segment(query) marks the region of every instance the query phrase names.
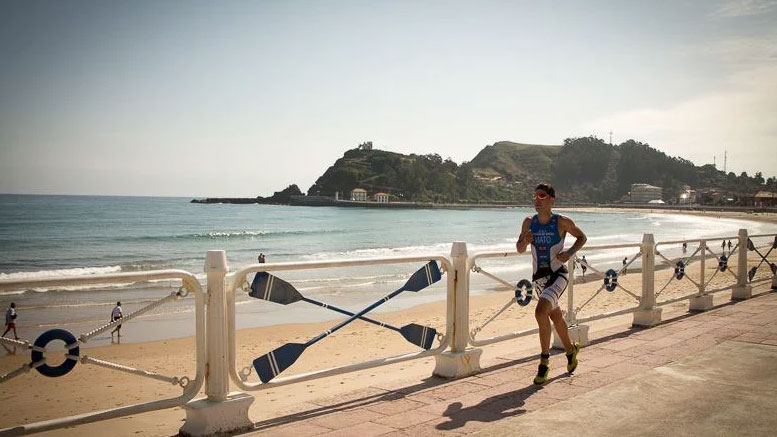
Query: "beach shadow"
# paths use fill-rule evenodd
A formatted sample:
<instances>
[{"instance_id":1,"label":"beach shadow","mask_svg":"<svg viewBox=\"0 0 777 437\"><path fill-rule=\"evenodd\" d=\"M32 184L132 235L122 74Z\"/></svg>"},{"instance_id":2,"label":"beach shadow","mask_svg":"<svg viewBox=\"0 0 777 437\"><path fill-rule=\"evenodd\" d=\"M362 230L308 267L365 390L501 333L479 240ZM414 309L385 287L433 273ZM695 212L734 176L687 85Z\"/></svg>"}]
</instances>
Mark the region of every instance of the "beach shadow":
<instances>
[{"instance_id":1,"label":"beach shadow","mask_svg":"<svg viewBox=\"0 0 777 437\"><path fill-rule=\"evenodd\" d=\"M528 399L556 380L568 378L570 375L563 374L549 379L543 386L530 385L511 392L502 394L485 399L473 406L462 408L462 403L458 401L451 403L442 415L448 419L448 421L437 424L434 429L448 431L464 427L469 422L479 422L486 423L499 421L506 418L522 415L528 412L525 406Z\"/></svg>"},{"instance_id":2,"label":"beach shadow","mask_svg":"<svg viewBox=\"0 0 777 437\"><path fill-rule=\"evenodd\" d=\"M254 433L258 431L268 431L286 425L379 404L379 403L409 399L414 395L418 395L435 388L450 384L455 381L435 376L429 376L416 384L395 389L348 399L351 395L347 393L342 396L336 396L328 400L315 400L310 402L321 406L254 423L254 427L245 433ZM450 404L442 416L449 420L436 426L439 430L450 430L462 427L469 421L491 422L525 413L526 409L522 408L528 398L556 380L568 378L566 373L549 379L544 386L530 385L486 399L474 406L462 408L462 403L457 401ZM483 375L527 362L539 360L539 355L506 362L483 369L478 375ZM228 435L245 434L242 432Z\"/></svg>"},{"instance_id":3,"label":"beach shadow","mask_svg":"<svg viewBox=\"0 0 777 437\"><path fill-rule=\"evenodd\" d=\"M410 395L439 386L450 383L451 380L433 376L424 379L418 384L393 390L385 390L381 393L369 394L350 399L351 394L346 393L341 396L336 396L330 400L315 400L310 403L322 405L319 407L301 411L254 423L254 428L247 432L252 433L259 431L272 429L284 425L303 421L372 405L383 402L400 400ZM335 399L343 399L338 401ZM241 433L229 435L237 435Z\"/></svg>"},{"instance_id":4,"label":"beach shadow","mask_svg":"<svg viewBox=\"0 0 777 437\"><path fill-rule=\"evenodd\" d=\"M5 351L6 351L7 355L16 355L17 353L17 346L10 346L10 348L7 344L3 343L0 343Z\"/></svg>"}]
</instances>

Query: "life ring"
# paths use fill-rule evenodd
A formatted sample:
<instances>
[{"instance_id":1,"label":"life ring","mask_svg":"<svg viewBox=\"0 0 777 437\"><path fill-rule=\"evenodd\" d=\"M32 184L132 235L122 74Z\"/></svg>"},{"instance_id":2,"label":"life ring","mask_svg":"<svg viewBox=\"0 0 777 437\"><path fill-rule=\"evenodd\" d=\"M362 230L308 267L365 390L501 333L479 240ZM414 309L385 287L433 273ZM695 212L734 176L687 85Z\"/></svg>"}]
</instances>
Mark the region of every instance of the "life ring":
<instances>
[{"instance_id":1,"label":"life ring","mask_svg":"<svg viewBox=\"0 0 777 437\"><path fill-rule=\"evenodd\" d=\"M59 365L53 367L46 364L41 365L35 368L40 374L49 377L58 377L63 376L70 372L77 364L78 360L69 356L79 356L80 352L79 347L74 347L67 352L66 360ZM40 335L34 342L34 346L43 349L52 341L57 340L62 340L67 346L78 342L76 337L68 331L61 329L51 329ZM33 349L31 353L31 365L43 359L43 352Z\"/></svg>"},{"instance_id":2,"label":"life ring","mask_svg":"<svg viewBox=\"0 0 777 437\"><path fill-rule=\"evenodd\" d=\"M685 273L684 271L685 265L683 261L678 261L675 267L675 275L674 273L675 278L679 280L683 279Z\"/></svg>"},{"instance_id":3,"label":"life ring","mask_svg":"<svg viewBox=\"0 0 777 437\"><path fill-rule=\"evenodd\" d=\"M728 259L726 255L721 255L721 257L719 259L719 271L724 272L726 271Z\"/></svg>"},{"instance_id":4,"label":"life ring","mask_svg":"<svg viewBox=\"0 0 777 437\"><path fill-rule=\"evenodd\" d=\"M515 298L517 303L521 306L525 306L529 304L532 300L532 296L533 286L531 282L525 279L523 279L517 283L515 291Z\"/></svg>"},{"instance_id":5,"label":"life ring","mask_svg":"<svg viewBox=\"0 0 777 437\"><path fill-rule=\"evenodd\" d=\"M606 271L604 279L604 286L607 291L611 292L616 289L618 284L617 280L618 274L615 270L611 269Z\"/></svg>"}]
</instances>

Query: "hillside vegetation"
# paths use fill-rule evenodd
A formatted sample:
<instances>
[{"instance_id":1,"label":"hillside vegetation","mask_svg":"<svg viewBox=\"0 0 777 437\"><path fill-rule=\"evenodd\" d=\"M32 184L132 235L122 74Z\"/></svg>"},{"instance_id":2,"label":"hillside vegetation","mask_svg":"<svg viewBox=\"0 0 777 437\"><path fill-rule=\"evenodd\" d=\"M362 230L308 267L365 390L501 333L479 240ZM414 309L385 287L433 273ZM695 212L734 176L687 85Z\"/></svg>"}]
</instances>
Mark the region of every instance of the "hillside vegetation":
<instances>
[{"instance_id":1,"label":"hillside vegetation","mask_svg":"<svg viewBox=\"0 0 777 437\"><path fill-rule=\"evenodd\" d=\"M632 183L646 183L663 187L664 198L669 201L686 185L696 188L715 188L737 200L760 190L777 190L777 179L764 180L760 172L751 177L746 174L723 173L711 165L697 166L682 158L668 156L646 144L630 140L618 145L610 145L595 137L569 138L562 145L533 145L503 141L485 147L469 162L458 164L437 154L407 155L381 150L360 148L349 150L329 168L308 190L308 195L334 196L337 191L341 198L348 198L354 188L365 188L371 195L378 192L388 193L392 200L457 203L478 202L495 202L528 203L535 184L549 181L555 185L560 202L584 202L607 203L622 200L628 193Z\"/></svg>"}]
</instances>

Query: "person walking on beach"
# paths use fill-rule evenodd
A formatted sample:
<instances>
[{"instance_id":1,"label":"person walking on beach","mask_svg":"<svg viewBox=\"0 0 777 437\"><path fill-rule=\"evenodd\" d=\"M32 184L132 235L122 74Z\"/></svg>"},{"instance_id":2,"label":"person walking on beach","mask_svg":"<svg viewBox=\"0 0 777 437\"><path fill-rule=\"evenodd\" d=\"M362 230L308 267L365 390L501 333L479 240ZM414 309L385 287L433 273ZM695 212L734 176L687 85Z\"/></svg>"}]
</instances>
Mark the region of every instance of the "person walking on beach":
<instances>
[{"instance_id":1,"label":"person walking on beach","mask_svg":"<svg viewBox=\"0 0 777 437\"><path fill-rule=\"evenodd\" d=\"M16 328L16 324L15 322L17 318L17 314L15 308L15 303L12 302L6 312L5 319L6 330L2 335L3 338L11 330L13 329L14 337L17 341L19 338L17 334Z\"/></svg>"},{"instance_id":2,"label":"person walking on beach","mask_svg":"<svg viewBox=\"0 0 777 437\"><path fill-rule=\"evenodd\" d=\"M265 255L262 253L260 253L258 257L258 263L265 263L266 261Z\"/></svg>"},{"instance_id":3,"label":"person walking on beach","mask_svg":"<svg viewBox=\"0 0 777 437\"><path fill-rule=\"evenodd\" d=\"M583 255L580 263L582 272L582 277L584 278L587 268L587 262L584 255Z\"/></svg>"},{"instance_id":4,"label":"person walking on beach","mask_svg":"<svg viewBox=\"0 0 777 437\"><path fill-rule=\"evenodd\" d=\"M121 319L123 317L123 313L120 300L113 309L111 313L111 322ZM120 323L111 333L113 339L114 332L115 334L116 332L118 337L122 337L121 336L120 330L122 326Z\"/></svg>"},{"instance_id":5,"label":"person walking on beach","mask_svg":"<svg viewBox=\"0 0 777 437\"><path fill-rule=\"evenodd\" d=\"M567 359L567 371L572 374L578 365L577 357L581 344L571 342L566 324L558 302L568 283L568 272L565 263L579 251L587 240L586 235L570 218L552 213L552 208L555 201L555 190L550 184L539 184L535 189L533 197L536 215L524 219L516 246L518 253L524 253L531 244L533 267L532 280L539 296L535 314L538 325L541 351L537 375L534 379L534 384L541 385L547 381L550 368L549 360L550 356L551 320L564 346ZM568 233L577 239L569 249L564 250L564 240Z\"/></svg>"},{"instance_id":6,"label":"person walking on beach","mask_svg":"<svg viewBox=\"0 0 777 437\"><path fill-rule=\"evenodd\" d=\"M622 259L623 271L622 273L625 275L627 272L627 257L624 257L623 261Z\"/></svg>"}]
</instances>

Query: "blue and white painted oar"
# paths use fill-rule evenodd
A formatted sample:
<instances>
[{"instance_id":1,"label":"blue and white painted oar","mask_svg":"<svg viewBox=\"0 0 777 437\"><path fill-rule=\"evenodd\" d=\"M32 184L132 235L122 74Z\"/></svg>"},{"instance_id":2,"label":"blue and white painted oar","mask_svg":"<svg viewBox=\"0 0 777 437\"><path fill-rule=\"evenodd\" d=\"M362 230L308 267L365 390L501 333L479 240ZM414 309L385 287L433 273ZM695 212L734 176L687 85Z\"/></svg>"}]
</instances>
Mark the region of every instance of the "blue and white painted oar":
<instances>
[{"instance_id":1,"label":"blue and white painted oar","mask_svg":"<svg viewBox=\"0 0 777 437\"><path fill-rule=\"evenodd\" d=\"M369 312L405 291L417 292L440 280L441 274L436 262L431 261L414 273L402 287L385 296L342 322L304 343L288 343L254 360L253 364L261 381L267 383L292 365L308 347L314 344Z\"/></svg>"},{"instance_id":2,"label":"blue and white painted oar","mask_svg":"<svg viewBox=\"0 0 777 437\"><path fill-rule=\"evenodd\" d=\"M258 272L252 282L250 296L280 304L285 305L300 301L305 302L349 316L355 316L353 312L303 296L293 285L273 275L263 272ZM400 333L407 341L426 350L430 349L437 332L434 328L413 323L398 328L392 325L360 315L359 319Z\"/></svg>"}]
</instances>

